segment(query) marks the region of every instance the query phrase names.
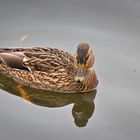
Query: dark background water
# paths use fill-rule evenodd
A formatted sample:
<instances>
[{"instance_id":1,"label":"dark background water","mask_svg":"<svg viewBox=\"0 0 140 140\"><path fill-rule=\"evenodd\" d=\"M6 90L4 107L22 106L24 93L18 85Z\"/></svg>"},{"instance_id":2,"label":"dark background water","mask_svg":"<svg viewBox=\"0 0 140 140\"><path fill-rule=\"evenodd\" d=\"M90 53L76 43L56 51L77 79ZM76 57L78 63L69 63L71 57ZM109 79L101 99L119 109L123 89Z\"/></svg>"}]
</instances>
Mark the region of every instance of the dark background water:
<instances>
[{"instance_id":1,"label":"dark background water","mask_svg":"<svg viewBox=\"0 0 140 140\"><path fill-rule=\"evenodd\" d=\"M140 0L79 0L33 0L0 0L0 47L18 47L41 46L46 46L64 49L74 54L76 44L81 41L85 41L89 42L94 50L96 57L95 69L99 80L99 83L95 100L95 111L93 115L90 119L86 127L79 128L74 124L71 112L72 104L59 108L51 108L43 107L28 103L24 103L22 99L16 96L10 94L0 89L0 140L21 140L25 139L30 140L55 140L72 139L79 140L90 139L99 140L103 139L110 140L139 140L140 136L140 113L139 109L140 103L139 98L140 100L140 66L139 62L140 58L140 32L139 28L140 24ZM27 41L23 42L19 42L21 35L28 35L29 37Z\"/></svg>"}]
</instances>

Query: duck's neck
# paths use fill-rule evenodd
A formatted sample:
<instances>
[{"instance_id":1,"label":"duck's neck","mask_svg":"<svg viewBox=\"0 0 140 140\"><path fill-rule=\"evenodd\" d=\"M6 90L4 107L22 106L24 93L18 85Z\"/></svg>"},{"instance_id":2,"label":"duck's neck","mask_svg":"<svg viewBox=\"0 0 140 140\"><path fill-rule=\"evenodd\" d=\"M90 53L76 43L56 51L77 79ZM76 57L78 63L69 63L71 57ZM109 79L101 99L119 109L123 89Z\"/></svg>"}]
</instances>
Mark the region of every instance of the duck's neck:
<instances>
[{"instance_id":1,"label":"duck's neck","mask_svg":"<svg viewBox=\"0 0 140 140\"><path fill-rule=\"evenodd\" d=\"M96 87L98 83L98 81L94 70L92 69L88 69L86 73L86 75L84 83L87 89L91 89Z\"/></svg>"}]
</instances>

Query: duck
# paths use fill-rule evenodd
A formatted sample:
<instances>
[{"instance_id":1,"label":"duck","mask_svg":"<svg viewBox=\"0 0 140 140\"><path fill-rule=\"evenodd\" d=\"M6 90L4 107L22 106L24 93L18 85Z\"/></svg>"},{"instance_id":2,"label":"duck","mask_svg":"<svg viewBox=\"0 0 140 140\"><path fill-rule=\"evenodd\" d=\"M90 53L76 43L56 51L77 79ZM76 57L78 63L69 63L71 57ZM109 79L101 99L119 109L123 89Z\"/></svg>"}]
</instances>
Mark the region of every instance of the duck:
<instances>
[{"instance_id":1,"label":"duck","mask_svg":"<svg viewBox=\"0 0 140 140\"><path fill-rule=\"evenodd\" d=\"M93 68L93 66L95 62L95 56L93 52L93 50L89 44L85 42L82 42L77 45L77 48L75 54L73 55L66 51L55 48L45 47L41 47L19 48L0 48L0 74L4 75L13 79L13 80L21 85L33 88L51 91L56 92L70 93L81 92L85 92L90 91L96 88L98 84L98 82L96 74Z\"/></svg>"}]
</instances>

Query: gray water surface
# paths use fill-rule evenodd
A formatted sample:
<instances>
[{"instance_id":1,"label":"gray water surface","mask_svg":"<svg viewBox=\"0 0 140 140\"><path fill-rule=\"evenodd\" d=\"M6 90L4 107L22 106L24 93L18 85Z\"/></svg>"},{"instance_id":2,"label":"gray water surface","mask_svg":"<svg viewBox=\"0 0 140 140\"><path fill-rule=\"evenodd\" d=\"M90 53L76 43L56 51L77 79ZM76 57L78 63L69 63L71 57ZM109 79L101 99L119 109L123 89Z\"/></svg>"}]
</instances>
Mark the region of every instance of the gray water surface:
<instances>
[{"instance_id":1,"label":"gray water surface","mask_svg":"<svg viewBox=\"0 0 140 140\"><path fill-rule=\"evenodd\" d=\"M0 47L19 47L42 46L54 47L66 50L73 54L74 54L77 43L84 41L90 42L96 57L96 62L94 68L96 72L99 82L95 99L94 98L95 109L86 126L84 127L78 127L74 122L72 114L73 103L60 107L53 108L40 106L30 103L25 103L22 98L21 98L3 90L0 90L0 140L67 140L94 140L140 140L140 113L139 109L140 103L139 98L140 100L140 62L139 64L140 56L140 1L136 0L71 0L4 0L0 0ZM20 42L20 37L24 35L28 35L28 39L24 42Z\"/></svg>"}]
</instances>

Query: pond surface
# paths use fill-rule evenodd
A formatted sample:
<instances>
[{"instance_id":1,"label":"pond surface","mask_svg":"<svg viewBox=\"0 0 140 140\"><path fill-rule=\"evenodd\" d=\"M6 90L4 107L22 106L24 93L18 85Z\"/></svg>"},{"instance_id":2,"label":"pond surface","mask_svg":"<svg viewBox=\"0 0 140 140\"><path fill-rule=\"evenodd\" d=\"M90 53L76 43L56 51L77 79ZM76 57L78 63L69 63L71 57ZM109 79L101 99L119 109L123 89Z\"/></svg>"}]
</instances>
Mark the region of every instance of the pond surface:
<instances>
[{"instance_id":1,"label":"pond surface","mask_svg":"<svg viewBox=\"0 0 140 140\"><path fill-rule=\"evenodd\" d=\"M140 22L140 3L137 1L124 0L123 2L119 0L87 0L86 2L82 0L73 0L69 1L57 0L48 1L42 0L38 1L6 0L4 2L0 1L0 47L20 47L41 46L45 46L63 49L73 54L74 54L77 44L81 41L86 41L90 43L94 51L96 58L96 62L94 68L96 72L99 82L97 89L91 93L73 95L63 94L56 94L27 88L18 86L14 81L0 75L0 140L84 140L133 140L139 140L140 136L139 132L140 128L140 62L139 64L140 56L140 32L139 28ZM20 42L20 37L24 35L28 35L28 39L24 42ZM28 100L28 101L22 99L24 98Z\"/></svg>"}]
</instances>

